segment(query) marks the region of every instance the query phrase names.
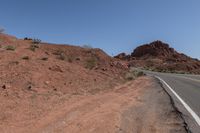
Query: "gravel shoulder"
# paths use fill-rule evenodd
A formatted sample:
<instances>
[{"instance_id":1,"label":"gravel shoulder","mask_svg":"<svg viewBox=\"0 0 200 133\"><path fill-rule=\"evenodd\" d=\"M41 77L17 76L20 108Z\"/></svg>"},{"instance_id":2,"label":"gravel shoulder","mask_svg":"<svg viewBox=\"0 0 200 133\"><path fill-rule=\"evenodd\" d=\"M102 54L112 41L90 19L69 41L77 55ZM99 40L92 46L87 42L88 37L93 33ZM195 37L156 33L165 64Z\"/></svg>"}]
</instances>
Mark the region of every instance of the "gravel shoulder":
<instances>
[{"instance_id":1,"label":"gravel shoulder","mask_svg":"<svg viewBox=\"0 0 200 133\"><path fill-rule=\"evenodd\" d=\"M51 111L47 113L43 116L36 120L32 119L32 124L25 126L21 126L16 123L12 125L12 128L7 128L0 126L2 129L2 131L12 133L13 130L16 133L27 133L25 132L34 133L88 133L148 133L162 133L182 133L186 132L184 122L181 118L177 111L173 107L170 98L160 85L158 81L150 77L141 77L134 81L132 81L108 91L91 95L83 95L71 97L70 99L66 100L61 104L59 106L55 106Z\"/></svg>"}]
</instances>

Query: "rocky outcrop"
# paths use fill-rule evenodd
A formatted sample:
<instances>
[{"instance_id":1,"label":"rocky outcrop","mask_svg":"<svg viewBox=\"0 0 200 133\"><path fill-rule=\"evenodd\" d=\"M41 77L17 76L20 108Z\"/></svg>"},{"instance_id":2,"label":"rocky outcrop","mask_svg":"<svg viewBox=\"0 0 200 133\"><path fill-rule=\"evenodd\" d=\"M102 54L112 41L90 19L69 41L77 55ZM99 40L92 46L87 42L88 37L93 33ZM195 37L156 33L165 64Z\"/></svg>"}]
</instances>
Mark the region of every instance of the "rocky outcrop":
<instances>
[{"instance_id":1,"label":"rocky outcrop","mask_svg":"<svg viewBox=\"0 0 200 133\"><path fill-rule=\"evenodd\" d=\"M122 53L114 57L123 60L125 60L129 62L129 66L140 67L141 67L153 70L171 72L183 72L200 74L200 62L198 59L194 59L184 54L178 52L174 49L169 46L170 45L161 41L154 41L154 42L147 44L142 45L138 47L129 55Z\"/></svg>"},{"instance_id":2,"label":"rocky outcrop","mask_svg":"<svg viewBox=\"0 0 200 133\"><path fill-rule=\"evenodd\" d=\"M154 42L137 47L131 54L132 57L139 57L150 56L159 57L157 56L162 57L166 57L177 54L175 50L172 48L170 48L168 44L164 43L161 41L154 41Z\"/></svg>"}]
</instances>

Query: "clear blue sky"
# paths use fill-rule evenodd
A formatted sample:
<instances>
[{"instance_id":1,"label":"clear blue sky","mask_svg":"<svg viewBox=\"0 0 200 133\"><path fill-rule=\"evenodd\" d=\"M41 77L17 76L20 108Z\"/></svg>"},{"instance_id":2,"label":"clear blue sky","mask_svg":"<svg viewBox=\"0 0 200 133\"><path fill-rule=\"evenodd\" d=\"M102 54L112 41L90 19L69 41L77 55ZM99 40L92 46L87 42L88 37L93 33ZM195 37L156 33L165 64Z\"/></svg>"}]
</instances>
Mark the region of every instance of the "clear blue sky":
<instances>
[{"instance_id":1,"label":"clear blue sky","mask_svg":"<svg viewBox=\"0 0 200 133\"><path fill-rule=\"evenodd\" d=\"M130 53L136 46L156 40L163 40L179 51L187 54L193 57L200 58L200 0L0 0L0 27L6 28L6 33L16 36L20 38L27 37L35 37L47 42L78 45L89 44L95 47L101 48L111 55L114 55L120 52L126 52Z\"/></svg>"}]
</instances>

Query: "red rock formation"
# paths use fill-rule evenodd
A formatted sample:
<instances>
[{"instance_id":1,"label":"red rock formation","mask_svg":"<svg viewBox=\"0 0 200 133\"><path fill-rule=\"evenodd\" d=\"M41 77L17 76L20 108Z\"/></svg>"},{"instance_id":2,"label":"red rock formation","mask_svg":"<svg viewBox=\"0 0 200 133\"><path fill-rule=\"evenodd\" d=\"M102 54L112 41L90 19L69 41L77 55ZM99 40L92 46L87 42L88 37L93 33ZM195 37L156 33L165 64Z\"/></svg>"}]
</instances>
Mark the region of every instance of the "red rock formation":
<instances>
[{"instance_id":1,"label":"red rock formation","mask_svg":"<svg viewBox=\"0 0 200 133\"><path fill-rule=\"evenodd\" d=\"M175 71L191 73L196 73L200 74L200 62L198 59L194 59L184 54L178 52L172 48L167 44L161 41L154 41L154 42L137 47L131 54L132 55L120 54L114 57L120 59L129 61L129 65L131 66L138 67L142 67L155 70L162 71Z\"/></svg>"}]
</instances>

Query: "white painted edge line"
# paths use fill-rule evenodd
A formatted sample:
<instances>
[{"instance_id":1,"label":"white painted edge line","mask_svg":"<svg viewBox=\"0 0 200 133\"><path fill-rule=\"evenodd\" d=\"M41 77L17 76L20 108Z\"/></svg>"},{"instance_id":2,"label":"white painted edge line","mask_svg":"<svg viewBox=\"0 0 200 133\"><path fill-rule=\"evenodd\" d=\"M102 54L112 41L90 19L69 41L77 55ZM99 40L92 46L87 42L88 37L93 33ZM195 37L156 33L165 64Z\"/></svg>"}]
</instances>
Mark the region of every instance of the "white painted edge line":
<instances>
[{"instance_id":1,"label":"white painted edge line","mask_svg":"<svg viewBox=\"0 0 200 133\"><path fill-rule=\"evenodd\" d=\"M157 78L165 84L170 90L178 99L179 101L180 99L180 101L186 109L192 116L198 125L200 126L200 119L198 115L190 108L178 94L167 84L164 80L157 76L154 76Z\"/></svg>"}]
</instances>

